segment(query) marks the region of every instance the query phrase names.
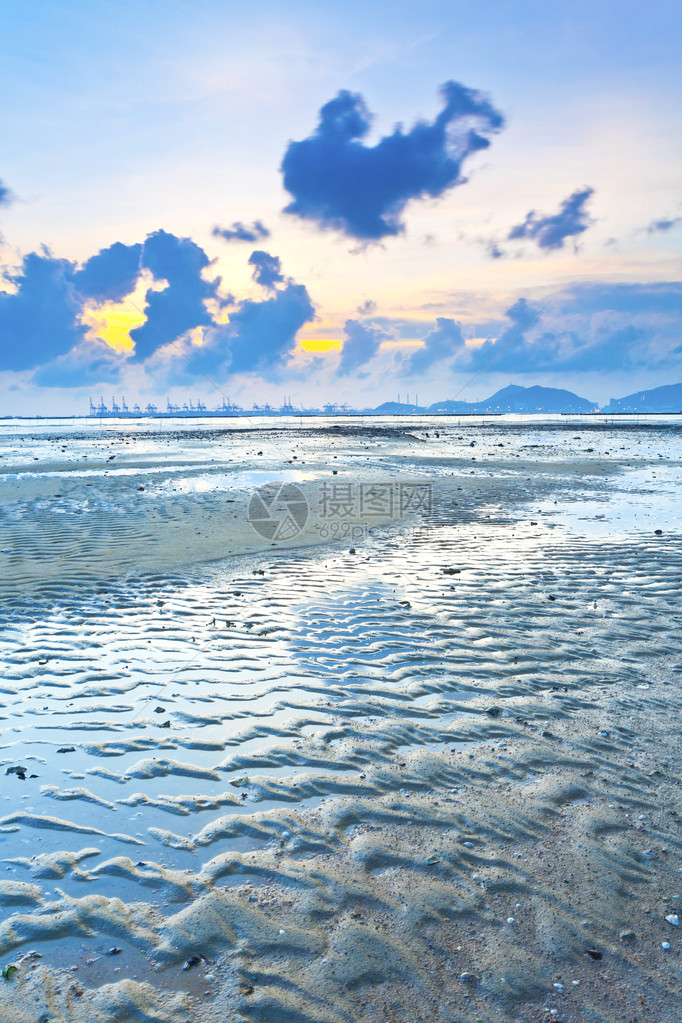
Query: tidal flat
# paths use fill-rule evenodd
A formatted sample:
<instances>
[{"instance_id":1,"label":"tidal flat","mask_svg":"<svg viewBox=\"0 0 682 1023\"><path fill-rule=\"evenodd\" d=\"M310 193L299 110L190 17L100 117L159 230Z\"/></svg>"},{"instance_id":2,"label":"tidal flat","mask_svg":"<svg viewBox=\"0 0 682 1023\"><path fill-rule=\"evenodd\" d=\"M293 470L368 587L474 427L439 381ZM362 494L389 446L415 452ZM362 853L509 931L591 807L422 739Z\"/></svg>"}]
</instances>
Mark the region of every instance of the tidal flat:
<instances>
[{"instance_id":1,"label":"tidal flat","mask_svg":"<svg viewBox=\"0 0 682 1023\"><path fill-rule=\"evenodd\" d=\"M442 419L228 428L137 429L124 425L0 426L0 773L0 965L1 1023L478 1023L679 1023L682 991L682 753L682 427L677 420L470 421Z\"/></svg>"}]
</instances>

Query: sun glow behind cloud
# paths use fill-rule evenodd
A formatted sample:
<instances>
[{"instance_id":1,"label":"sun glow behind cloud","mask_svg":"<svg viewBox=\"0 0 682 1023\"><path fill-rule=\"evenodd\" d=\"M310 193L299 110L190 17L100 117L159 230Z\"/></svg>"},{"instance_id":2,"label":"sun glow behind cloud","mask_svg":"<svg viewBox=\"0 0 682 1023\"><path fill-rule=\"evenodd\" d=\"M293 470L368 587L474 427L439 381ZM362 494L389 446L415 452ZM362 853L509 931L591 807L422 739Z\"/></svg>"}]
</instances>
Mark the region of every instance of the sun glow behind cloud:
<instances>
[{"instance_id":1,"label":"sun glow behind cloud","mask_svg":"<svg viewBox=\"0 0 682 1023\"><path fill-rule=\"evenodd\" d=\"M313 353L323 353L331 351L337 351L341 349L342 345L342 340L336 339L304 338L299 340L297 347L304 352Z\"/></svg>"},{"instance_id":2,"label":"sun glow behind cloud","mask_svg":"<svg viewBox=\"0 0 682 1023\"><path fill-rule=\"evenodd\" d=\"M132 352L134 345L129 332L146 322L146 316L144 312L145 296L151 285L156 291L165 286L165 282L151 282L145 276L139 280L134 292L119 302L111 301L100 304L93 304L85 308L81 317L82 323L89 328L85 337L93 341L99 338L116 351Z\"/></svg>"}]
</instances>

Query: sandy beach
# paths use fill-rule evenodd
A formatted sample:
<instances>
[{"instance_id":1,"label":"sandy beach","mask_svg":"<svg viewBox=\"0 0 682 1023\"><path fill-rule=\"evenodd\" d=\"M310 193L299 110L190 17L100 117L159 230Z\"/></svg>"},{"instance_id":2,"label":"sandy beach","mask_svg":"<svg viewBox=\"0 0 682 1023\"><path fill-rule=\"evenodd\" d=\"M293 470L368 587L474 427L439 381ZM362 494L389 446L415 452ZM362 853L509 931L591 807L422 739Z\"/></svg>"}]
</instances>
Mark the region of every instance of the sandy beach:
<instances>
[{"instance_id":1,"label":"sandy beach","mask_svg":"<svg viewBox=\"0 0 682 1023\"><path fill-rule=\"evenodd\" d=\"M138 431L87 424L0 432L0 638L3 800L0 815L0 964L0 1020L15 1023L426 1023L678 1023L682 1017L682 799L680 795L682 427L674 420L470 422L444 418L429 421Z\"/></svg>"}]
</instances>

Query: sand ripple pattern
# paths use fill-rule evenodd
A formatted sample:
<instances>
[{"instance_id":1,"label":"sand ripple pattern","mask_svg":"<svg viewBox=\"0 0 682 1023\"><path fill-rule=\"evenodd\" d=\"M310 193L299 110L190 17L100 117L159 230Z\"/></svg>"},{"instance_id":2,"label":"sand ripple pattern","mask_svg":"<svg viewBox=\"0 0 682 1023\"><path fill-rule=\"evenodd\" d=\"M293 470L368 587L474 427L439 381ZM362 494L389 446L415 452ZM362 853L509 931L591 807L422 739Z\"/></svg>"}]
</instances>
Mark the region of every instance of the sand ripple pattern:
<instances>
[{"instance_id":1,"label":"sand ripple pattern","mask_svg":"<svg viewBox=\"0 0 682 1023\"><path fill-rule=\"evenodd\" d=\"M41 950L41 965L24 984L16 1020L77 1019L83 1005L96 1020L304 1021L530 1019L556 1007L562 1020L625 1020L613 985L639 984L658 1023L675 1020L675 987L682 980L679 955L666 961L667 981L618 934L633 927L633 909L651 884L661 893L654 920L636 923L637 942L674 940L657 921L680 904L682 851L679 798L666 788L679 776L679 754L669 727L681 710L680 537L648 534L606 543L510 517L493 507L454 523L454 486L428 520L397 535L388 530L352 553L332 548L222 563L187 575L101 583L83 594L7 607L1 644L2 760L6 772L0 830L2 860L0 954L10 962L30 948ZM57 984L49 968L74 964L84 995ZM611 987L604 991L588 947L607 960ZM123 948L115 958L102 955L110 945Z\"/></svg>"}]
</instances>

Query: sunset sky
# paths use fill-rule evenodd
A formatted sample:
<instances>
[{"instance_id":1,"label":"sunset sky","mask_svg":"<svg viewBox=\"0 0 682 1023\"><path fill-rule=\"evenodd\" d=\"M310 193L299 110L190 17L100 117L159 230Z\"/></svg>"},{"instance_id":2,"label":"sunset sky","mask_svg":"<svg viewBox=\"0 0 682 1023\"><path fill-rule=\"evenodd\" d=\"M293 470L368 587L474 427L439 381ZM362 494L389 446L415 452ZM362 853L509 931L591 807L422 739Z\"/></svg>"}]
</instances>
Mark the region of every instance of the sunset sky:
<instances>
[{"instance_id":1,"label":"sunset sky","mask_svg":"<svg viewBox=\"0 0 682 1023\"><path fill-rule=\"evenodd\" d=\"M682 381L682 187L681 62L682 8L671 2L456 2L270 2L45 2L5 6L1 38L0 179L0 414L85 413L89 395L125 395L129 404L201 398L211 407L227 396L241 403L345 401L362 407L418 392L421 405L451 397L484 367L460 397L475 401L509 382L567 387L599 403L639 388Z\"/></svg>"}]
</instances>

